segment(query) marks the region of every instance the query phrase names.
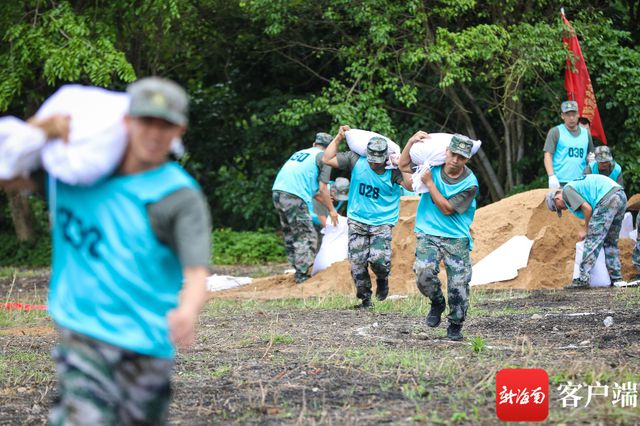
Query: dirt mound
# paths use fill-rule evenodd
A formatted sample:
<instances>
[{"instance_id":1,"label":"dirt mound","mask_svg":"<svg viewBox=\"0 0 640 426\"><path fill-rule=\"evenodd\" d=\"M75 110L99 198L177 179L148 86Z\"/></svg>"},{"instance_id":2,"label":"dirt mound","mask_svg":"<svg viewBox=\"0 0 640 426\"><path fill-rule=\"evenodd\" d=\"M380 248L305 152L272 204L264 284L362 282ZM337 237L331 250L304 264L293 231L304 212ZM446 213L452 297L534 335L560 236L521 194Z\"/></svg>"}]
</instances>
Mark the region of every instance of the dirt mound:
<instances>
[{"instance_id":1,"label":"dirt mound","mask_svg":"<svg viewBox=\"0 0 640 426\"><path fill-rule=\"evenodd\" d=\"M475 244L471 253L472 263L477 262L514 236L525 235L534 241L531 251L528 266L520 270L517 279L483 286L489 288L551 289L564 287L571 280L578 234L584 223L566 211L561 218L548 211L544 202L545 188L517 194L477 210L471 230ZM283 298L300 298L314 296L355 293L348 261L342 261L334 264L302 285L296 285L292 275L279 275L255 280L248 286L217 293L215 297L268 299ZM415 257L415 237L413 229L419 197L403 197L401 203L400 218L393 232L392 257L392 269L390 279L390 294L416 294L415 275L412 270ZM630 261L634 243L630 240L620 240L621 259L623 264L623 275L628 279L635 273ZM443 266L440 278L446 280Z\"/></svg>"}]
</instances>

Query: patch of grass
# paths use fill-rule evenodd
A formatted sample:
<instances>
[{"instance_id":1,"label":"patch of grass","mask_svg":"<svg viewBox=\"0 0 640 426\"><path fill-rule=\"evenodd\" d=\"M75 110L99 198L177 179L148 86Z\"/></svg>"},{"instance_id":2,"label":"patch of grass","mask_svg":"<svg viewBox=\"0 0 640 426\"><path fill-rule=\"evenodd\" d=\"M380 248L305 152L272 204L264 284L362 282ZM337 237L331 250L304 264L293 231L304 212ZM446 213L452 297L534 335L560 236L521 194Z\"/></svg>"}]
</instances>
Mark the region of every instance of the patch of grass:
<instances>
[{"instance_id":1,"label":"patch of grass","mask_svg":"<svg viewBox=\"0 0 640 426\"><path fill-rule=\"evenodd\" d=\"M486 348L487 345L485 340L481 337L479 336L475 336L471 341L471 346L474 353L479 353L483 352Z\"/></svg>"},{"instance_id":2,"label":"patch of grass","mask_svg":"<svg viewBox=\"0 0 640 426\"><path fill-rule=\"evenodd\" d=\"M264 335L259 338L265 343L280 344L291 344L296 340L292 336L286 333L281 334L279 333L269 333L271 334Z\"/></svg>"},{"instance_id":3,"label":"patch of grass","mask_svg":"<svg viewBox=\"0 0 640 426\"><path fill-rule=\"evenodd\" d=\"M230 374L232 370L232 369L231 365L227 364L224 365L212 370L209 371L209 376L213 378L219 378L224 377Z\"/></svg>"},{"instance_id":4,"label":"patch of grass","mask_svg":"<svg viewBox=\"0 0 640 426\"><path fill-rule=\"evenodd\" d=\"M0 328L19 327L43 325L50 323L50 318L47 311L41 310L24 311L22 310L8 310L0 307Z\"/></svg>"}]
</instances>

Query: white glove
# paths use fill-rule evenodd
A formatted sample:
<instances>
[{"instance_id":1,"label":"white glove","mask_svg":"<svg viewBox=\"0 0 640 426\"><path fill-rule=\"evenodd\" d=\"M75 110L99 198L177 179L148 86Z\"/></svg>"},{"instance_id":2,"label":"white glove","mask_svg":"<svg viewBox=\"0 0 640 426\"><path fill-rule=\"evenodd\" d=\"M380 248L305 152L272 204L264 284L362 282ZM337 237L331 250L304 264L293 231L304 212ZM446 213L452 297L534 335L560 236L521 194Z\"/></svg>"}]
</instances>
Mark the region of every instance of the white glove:
<instances>
[{"instance_id":1,"label":"white glove","mask_svg":"<svg viewBox=\"0 0 640 426\"><path fill-rule=\"evenodd\" d=\"M559 189L560 187L560 183L558 179L555 175L550 175L548 178L548 185L549 189Z\"/></svg>"}]
</instances>

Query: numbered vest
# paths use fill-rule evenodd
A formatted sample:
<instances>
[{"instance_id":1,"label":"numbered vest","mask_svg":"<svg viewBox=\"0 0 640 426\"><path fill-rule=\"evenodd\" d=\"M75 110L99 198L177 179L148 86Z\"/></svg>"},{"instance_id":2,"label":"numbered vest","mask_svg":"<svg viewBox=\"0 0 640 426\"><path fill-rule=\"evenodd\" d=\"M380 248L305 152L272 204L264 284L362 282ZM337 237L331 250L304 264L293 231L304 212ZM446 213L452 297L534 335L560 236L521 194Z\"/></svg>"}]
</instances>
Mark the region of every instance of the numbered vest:
<instances>
[{"instance_id":1,"label":"numbered vest","mask_svg":"<svg viewBox=\"0 0 640 426\"><path fill-rule=\"evenodd\" d=\"M175 253L157 240L149 221L146 206L162 199L174 191L187 187L196 188L196 183L177 163L168 163L158 168L134 175L111 177L89 187L71 186L54 180L50 205L55 211L52 225L53 263L49 300L49 312L57 324L77 332L137 353L164 358L171 358L174 352L170 341L166 313L177 305L179 291L182 285L182 268Z\"/></svg>"},{"instance_id":2,"label":"numbered vest","mask_svg":"<svg viewBox=\"0 0 640 426\"><path fill-rule=\"evenodd\" d=\"M398 222L401 191L402 187L392 182L392 172L389 168L381 175L377 174L369 165L365 157L361 157L356 163L352 171L348 200L347 216L352 219L365 224L376 226L386 224L394 225Z\"/></svg>"},{"instance_id":3,"label":"numbered vest","mask_svg":"<svg viewBox=\"0 0 640 426\"><path fill-rule=\"evenodd\" d=\"M317 193L319 186L318 180L319 174L319 170L316 163L316 158L318 153L323 151L319 148L315 147L299 151L293 154L280 170L273 185L272 190L286 192L299 197L309 205L312 201L313 196Z\"/></svg>"},{"instance_id":4,"label":"numbered vest","mask_svg":"<svg viewBox=\"0 0 640 426\"><path fill-rule=\"evenodd\" d=\"M574 189L579 195L581 195L594 211L599 202L614 188L623 188L609 177L597 174L588 174L590 175L585 175L578 179L570 182L565 185L565 188L570 187ZM584 214L581 209L573 210L567 203L567 208L576 216L581 219L584 219Z\"/></svg>"},{"instance_id":5,"label":"numbered vest","mask_svg":"<svg viewBox=\"0 0 640 426\"><path fill-rule=\"evenodd\" d=\"M445 215L433 201L432 196L428 193L423 193L420 199L416 214L415 231L430 235L449 238L468 238L469 242L469 249L472 250L472 240L470 232L470 226L473 220L476 209L476 202L475 197L467 210L461 214L456 212L450 215ZM448 199L474 186L478 187L478 182L475 175L471 173L463 180L455 184L449 184L444 181L441 176L442 166L432 168L433 180L437 188L444 198Z\"/></svg>"},{"instance_id":6,"label":"numbered vest","mask_svg":"<svg viewBox=\"0 0 640 426\"><path fill-rule=\"evenodd\" d=\"M621 173L621 167L618 163L614 161L613 164L613 168L611 172L608 176L609 177L613 180L617 182L617 180ZM598 162L593 161L589 163L592 174L602 174L598 168L597 163Z\"/></svg>"},{"instance_id":7,"label":"numbered vest","mask_svg":"<svg viewBox=\"0 0 640 426\"><path fill-rule=\"evenodd\" d=\"M578 178L582 175L587 163L587 159L589 143L588 131L579 126L580 134L576 137L571 134L564 124L556 126L559 130L559 137L555 151L552 157L552 162L555 175L562 184Z\"/></svg>"}]
</instances>

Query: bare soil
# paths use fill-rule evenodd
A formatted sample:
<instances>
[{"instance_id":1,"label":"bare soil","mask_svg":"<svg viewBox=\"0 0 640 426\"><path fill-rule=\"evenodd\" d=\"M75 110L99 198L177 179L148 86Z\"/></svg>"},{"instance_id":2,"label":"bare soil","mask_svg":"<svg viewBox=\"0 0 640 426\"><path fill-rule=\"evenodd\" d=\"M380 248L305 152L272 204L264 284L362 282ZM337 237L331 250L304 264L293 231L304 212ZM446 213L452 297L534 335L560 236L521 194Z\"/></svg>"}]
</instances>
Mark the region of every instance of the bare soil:
<instances>
[{"instance_id":1,"label":"bare soil","mask_svg":"<svg viewBox=\"0 0 640 426\"><path fill-rule=\"evenodd\" d=\"M196 347L177 356L170 423L180 424L495 424L495 373L504 367L543 367L550 375L551 391L549 423L586 424L639 424L639 409L614 407L603 398L582 409L562 408L556 387L571 380L575 383L597 380L608 383L640 380L640 290L608 288L582 291L546 290L542 291L476 290L461 344L445 340L446 321L434 330L423 323L427 304L417 306L415 311L391 312L413 299L379 302L373 312L358 312L350 307L355 298L327 309L308 309L300 302L290 304L274 301L230 301L214 298L203 313ZM26 312L13 317L13 323L0 328L0 399L0 424L43 424L55 390L54 368L49 353L57 338L48 317L30 320ZM0 280L0 300L7 300L9 290L29 302L41 302L46 288L47 273ZM607 328L602 320L611 315L614 324Z\"/></svg>"}]
</instances>

